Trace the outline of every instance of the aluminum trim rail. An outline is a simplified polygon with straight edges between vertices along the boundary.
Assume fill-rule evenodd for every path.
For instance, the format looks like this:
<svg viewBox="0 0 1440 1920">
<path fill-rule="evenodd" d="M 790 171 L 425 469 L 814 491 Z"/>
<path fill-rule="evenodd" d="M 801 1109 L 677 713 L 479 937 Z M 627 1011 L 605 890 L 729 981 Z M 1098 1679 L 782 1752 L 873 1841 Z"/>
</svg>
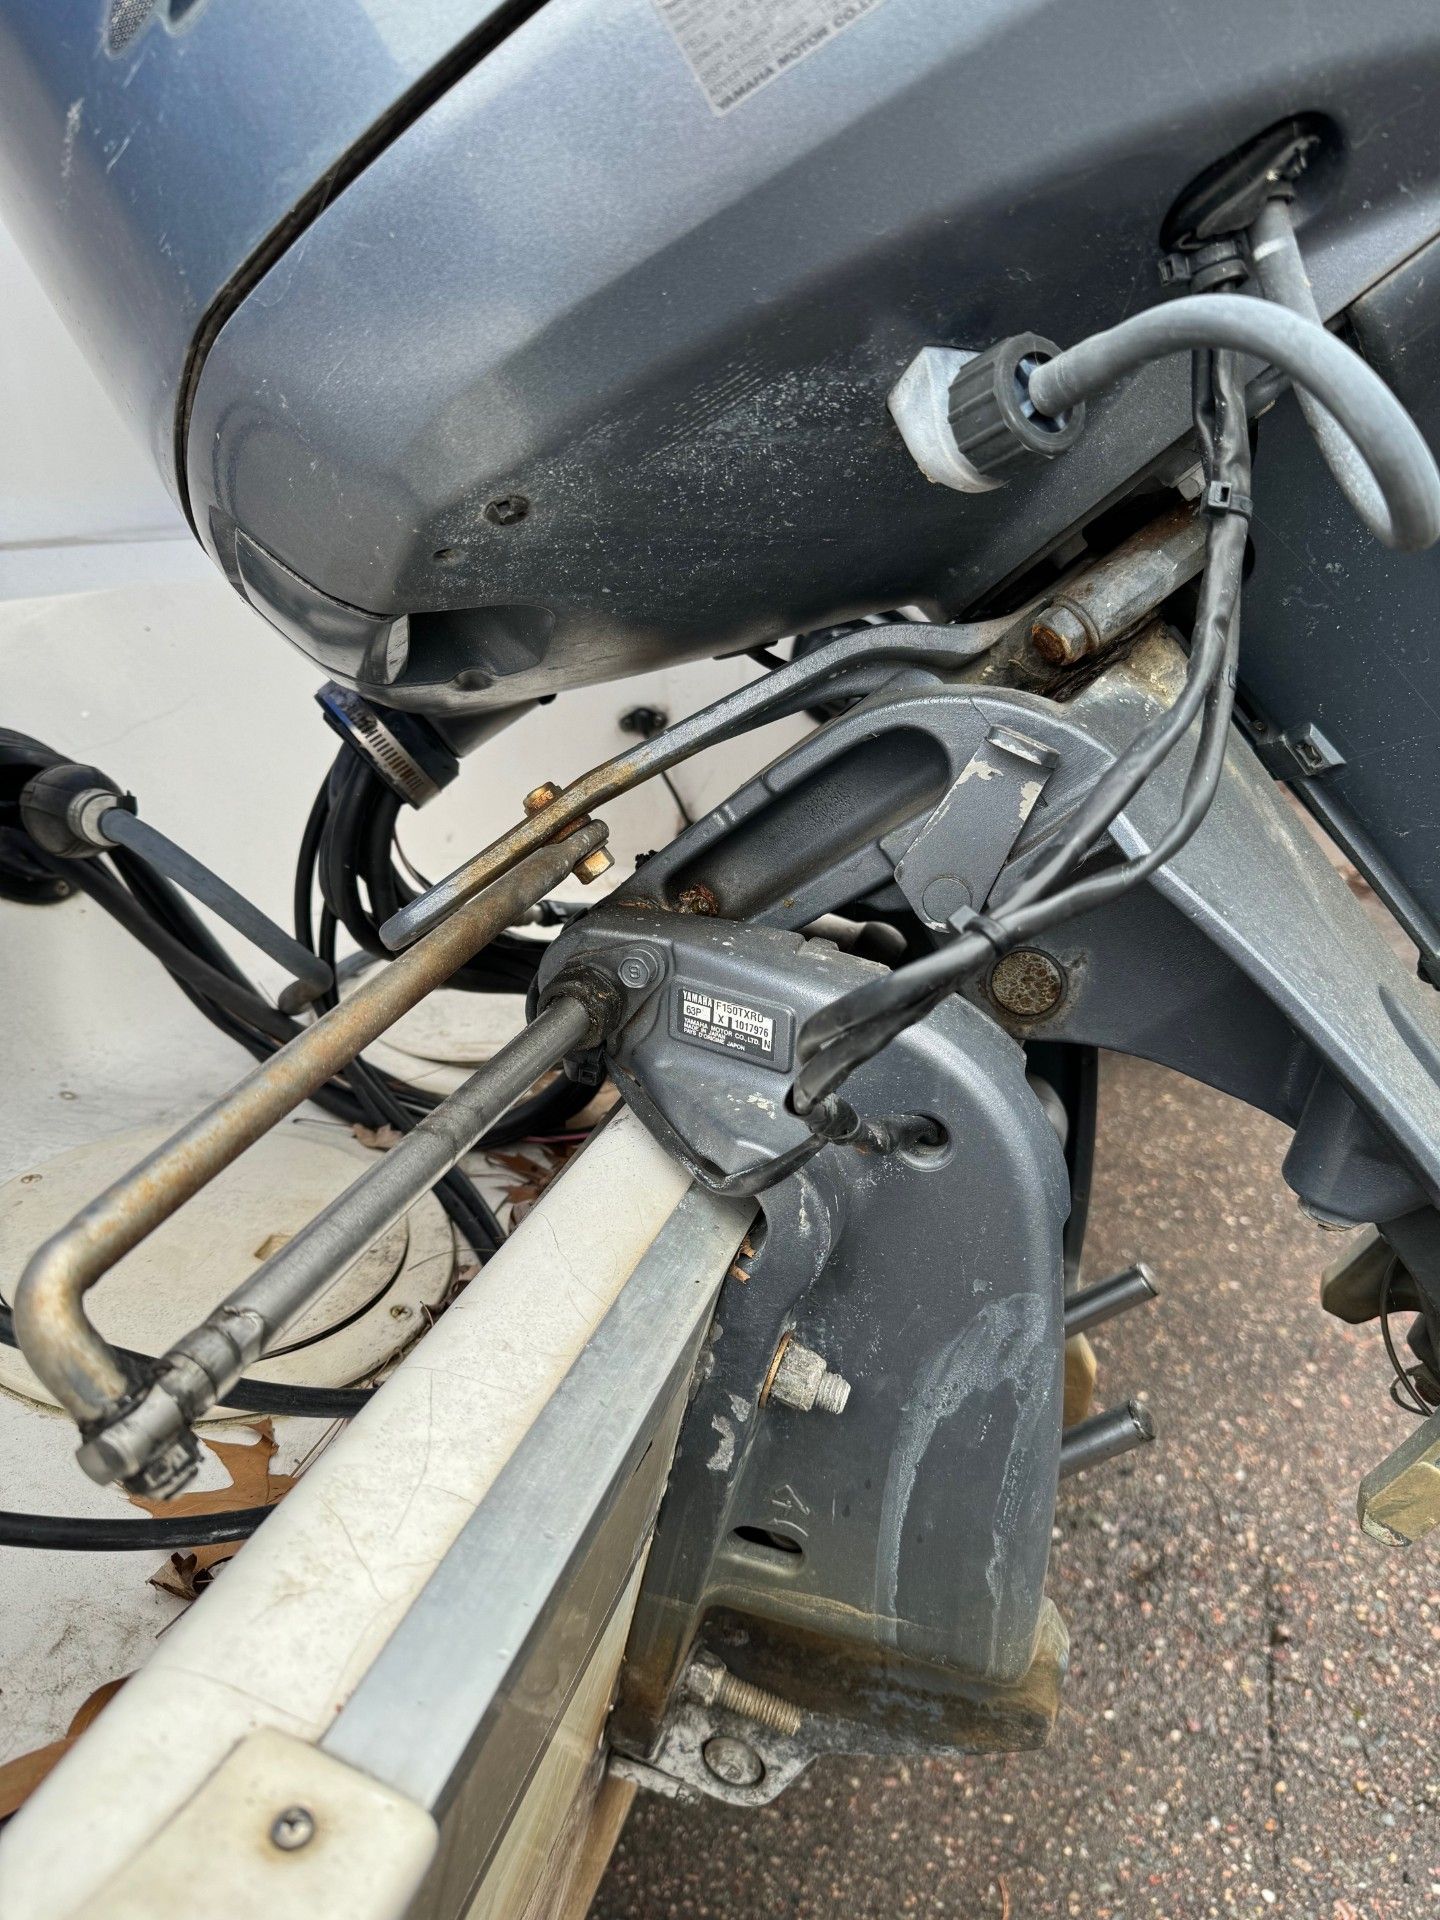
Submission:
<svg viewBox="0 0 1440 1920">
<path fill-rule="evenodd" d="M 647 1514 L 625 1504 L 641 1460 L 653 1453 L 656 1424 L 677 1400 L 733 1253 L 754 1215 L 755 1201 L 722 1200 L 693 1187 L 646 1252 L 592 1339 L 346 1702 L 321 1743 L 323 1750 L 392 1786 L 441 1817 L 462 1798 L 499 1832 L 586 1655 L 636 1562 L 668 1472 L 669 1452 L 662 1449 Z M 474 1821 L 461 1822 L 471 1873 L 482 1871 L 489 1850 Z M 626 1523 L 606 1528 L 612 1514 Z"/>
</svg>

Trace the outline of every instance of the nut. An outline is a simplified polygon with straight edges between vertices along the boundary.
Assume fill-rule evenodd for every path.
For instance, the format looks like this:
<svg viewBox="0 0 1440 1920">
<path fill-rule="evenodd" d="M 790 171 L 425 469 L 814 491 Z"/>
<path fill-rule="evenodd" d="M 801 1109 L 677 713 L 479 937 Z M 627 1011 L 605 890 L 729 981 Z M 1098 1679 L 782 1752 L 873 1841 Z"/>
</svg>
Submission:
<svg viewBox="0 0 1440 1920">
<path fill-rule="evenodd" d="M 800 1344 L 788 1334 L 782 1338 L 761 1396 L 761 1405 L 773 1400 L 799 1411 L 808 1412 L 814 1409 L 837 1415 L 843 1412 L 851 1391 L 850 1383 L 841 1375 L 829 1370 L 822 1356 Z"/>
<path fill-rule="evenodd" d="M 1094 638 L 1078 613 L 1062 603 L 1043 609 L 1032 625 L 1031 640 L 1037 652 L 1051 664 L 1068 665 L 1084 657 L 1092 648 Z"/>
<path fill-rule="evenodd" d="M 1017 948 L 999 958 L 990 975 L 988 984 L 991 997 L 1005 1010 L 1021 1017 L 1034 1018 L 1050 1013 L 1059 1002 L 1065 990 L 1065 977 L 1060 967 L 1048 954 L 1034 948 Z"/>
<path fill-rule="evenodd" d="M 574 868 L 575 876 L 584 884 L 590 884 L 599 879 L 615 865 L 614 858 L 605 847 L 600 847 L 585 856 Z M 544 781 L 523 798 L 522 806 L 527 817 L 532 817 L 542 811 L 560 797 L 561 789 L 554 781 Z M 591 822 L 588 813 L 559 829 L 552 839 L 563 839 Z"/>
<path fill-rule="evenodd" d="M 715 1778 L 732 1787 L 743 1788 L 757 1786 L 765 1776 L 764 1764 L 759 1755 L 745 1741 L 729 1736 L 713 1736 L 704 1743 L 701 1751 L 706 1768 Z"/>
</svg>

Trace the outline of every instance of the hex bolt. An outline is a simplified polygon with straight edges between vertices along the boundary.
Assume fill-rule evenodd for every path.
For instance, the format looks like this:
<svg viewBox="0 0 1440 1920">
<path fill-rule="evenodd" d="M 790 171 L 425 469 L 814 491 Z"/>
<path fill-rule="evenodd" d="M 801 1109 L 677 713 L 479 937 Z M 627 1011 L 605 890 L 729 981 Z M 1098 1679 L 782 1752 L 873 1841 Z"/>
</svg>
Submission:
<svg viewBox="0 0 1440 1920">
<path fill-rule="evenodd" d="M 684 1696 L 703 1705 L 720 1707 L 787 1736 L 798 1733 L 804 1714 L 791 1703 L 766 1689 L 748 1683 L 731 1674 L 715 1656 L 703 1651 L 696 1654 L 687 1671 L 683 1685 Z"/>
<path fill-rule="evenodd" d="M 522 804 L 527 817 L 537 814 L 559 797 L 560 787 L 552 781 L 545 781 L 525 795 Z"/>
<path fill-rule="evenodd" d="M 603 845 L 585 856 L 574 868 L 575 875 L 584 884 L 591 884 L 615 865 L 614 858 Z M 545 781 L 525 795 L 522 804 L 524 812 L 528 818 L 537 814 L 559 797 L 561 789 L 554 781 Z M 561 830 L 555 837 L 561 839 L 590 822 L 586 814 Z"/>
<path fill-rule="evenodd" d="M 270 1829 L 270 1839 L 273 1845 L 284 1852 L 301 1849 L 313 1839 L 316 1829 L 315 1818 L 309 1809 L 300 1805 L 291 1805 L 277 1816 Z"/>
<path fill-rule="evenodd" d="M 787 1333 L 778 1347 L 760 1397 L 762 1406 L 771 1400 L 805 1413 L 815 1409 L 838 1416 L 846 1407 L 851 1389 L 849 1381 L 829 1368 L 821 1355 L 803 1346 Z"/>
<path fill-rule="evenodd" d="M 618 977 L 623 985 L 633 990 L 642 991 L 655 983 L 660 973 L 660 963 L 652 952 L 646 949 L 634 949 L 622 958 L 617 969 Z"/>
<path fill-rule="evenodd" d="M 715 1778 L 732 1787 L 747 1788 L 756 1786 L 763 1780 L 765 1769 L 762 1759 L 745 1741 L 728 1736 L 713 1736 L 702 1745 L 701 1753 L 706 1768 Z"/>
<path fill-rule="evenodd" d="M 1032 624 L 1031 639 L 1036 651 L 1053 665 L 1072 665 L 1091 651 L 1095 639 L 1081 616 L 1068 606 L 1057 604 L 1043 610 Z"/>
</svg>

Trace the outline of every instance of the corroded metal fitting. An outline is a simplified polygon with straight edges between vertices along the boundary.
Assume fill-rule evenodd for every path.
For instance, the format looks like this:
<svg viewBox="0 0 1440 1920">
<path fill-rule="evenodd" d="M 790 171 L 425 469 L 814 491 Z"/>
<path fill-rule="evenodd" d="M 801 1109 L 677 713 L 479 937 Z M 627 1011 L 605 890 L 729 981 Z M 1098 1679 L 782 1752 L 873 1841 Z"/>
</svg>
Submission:
<svg viewBox="0 0 1440 1920">
<path fill-rule="evenodd" d="M 1063 997 L 1066 983 L 1062 969 L 1049 955 L 1036 948 L 1015 948 L 1001 957 L 992 970 L 988 983 L 991 996 L 1006 1011 L 1023 1018 L 1039 1018 L 1053 1011 Z"/>
<path fill-rule="evenodd" d="M 780 1342 L 760 1396 L 761 1406 L 773 1400 L 799 1411 L 819 1410 L 837 1415 L 843 1412 L 851 1391 L 850 1383 L 841 1375 L 829 1370 L 822 1356 L 797 1342 L 788 1332 Z"/>
<path fill-rule="evenodd" d="M 719 1707 L 770 1728 L 786 1736 L 793 1736 L 799 1729 L 803 1719 L 802 1711 L 778 1695 L 737 1678 L 712 1654 L 703 1651 L 696 1654 L 687 1670 L 683 1684 L 684 1696 L 702 1705 Z"/>
<path fill-rule="evenodd" d="M 1056 603 L 1045 608 L 1032 624 L 1031 639 L 1036 651 L 1048 662 L 1055 665 L 1072 664 L 1087 655 L 1096 646 L 1096 638 L 1085 621 L 1076 610 L 1062 603 Z"/>
<path fill-rule="evenodd" d="M 575 875 L 585 884 L 590 884 L 597 880 L 615 864 L 614 859 L 606 847 L 601 846 L 589 854 L 574 867 Z M 546 781 L 530 791 L 522 802 L 525 815 L 530 818 L 541 812 L 560 797 L 561 789 L 555 782 Z M 587 813 L 564 827 L 554 836 L 554 840 L 562 840 L 591 821 Z"/>
</svg>

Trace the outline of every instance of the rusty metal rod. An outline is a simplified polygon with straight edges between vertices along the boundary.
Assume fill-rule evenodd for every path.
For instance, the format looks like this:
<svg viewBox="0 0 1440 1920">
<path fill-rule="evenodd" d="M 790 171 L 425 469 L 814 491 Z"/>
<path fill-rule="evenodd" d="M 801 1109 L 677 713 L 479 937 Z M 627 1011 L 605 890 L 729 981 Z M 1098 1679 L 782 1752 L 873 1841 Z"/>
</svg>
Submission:
<svg viewBox="0 0 1440 1920">
<path fill-rule="evenodd" d="M 845 674 L 857 694 L 873 692 L 885 680 L 884 668 L 911 665 L 953 675 L 1018 632 L 1029 633 L 1038 609 L 1060 597 L 1052 593 L 1012 613 L 961 627 L 928 627 L 918 623 L 872 628 L 837 639 L 732 692 L 632 749 L 599 765 L 391 917 L 381 927 L 382 940 L 394 951 L 410 945 L 528 852 L 591 811 L 701 751 L 811 704 L 817 688 Z M 1085 638 L 1100 646 L 1135 624 L 1201 567 L 1204 530 L 1188 507 L 1167 513 L 1063 587 L 1063 596 L 1085 610 Z"/>
<path fill-rule="evenodd" d="M 14 1304 L 15 1327 L 23 1354 L 38 1376 L 77 1421 L 87 1425 L 113 1413 L 134 1389 L 121 1358 L 84 1314 L 84 1295 L 111 1267 L 243 1152 L 551 889 L 608 836 L 598 821 L 531 855 L 409 951 L 368 979 L 347 999 L 269 1058 L 88 1205 L 35 1252 L 21 1277 Z"/>
<path fill-rule="evenodd" d="M 175 1342 L 159 1362 L 156 1377 L 142 1397 L 85 1442 L 76 1456 L 87 1475 L 101 1484 L 142 1479 L 144 1492 L 169 1496 L 193 1476 L 199 1457 L 190 1429 L 314 1302 L 323 1296 L 383 1233 L 440 1180 L 543 1073 L 596 1037 L 596 1016 L 578 1000 L 559 996 L 235 1290 L 200 1323 Z"/>
<path fill-rule="evenodd" d="M 814 687 L 848 668 L 910 664 L 942 671 L 958 669 L 1014 629 L 1018 615 L 1013 614 L 968 626 L 945 628 L 914 623 L 872 628 L 841 638 L 725 696 L 627 752 L 602 763 L 562 790 L 554 800 L 521 822 L 388 919 L 380 928 L 382 940 L 393 950 L 403 948 L 432 929 L 517 860 L 590 811 L 679 764 L 697 752 L 796 710 Z"/>
</svg>

